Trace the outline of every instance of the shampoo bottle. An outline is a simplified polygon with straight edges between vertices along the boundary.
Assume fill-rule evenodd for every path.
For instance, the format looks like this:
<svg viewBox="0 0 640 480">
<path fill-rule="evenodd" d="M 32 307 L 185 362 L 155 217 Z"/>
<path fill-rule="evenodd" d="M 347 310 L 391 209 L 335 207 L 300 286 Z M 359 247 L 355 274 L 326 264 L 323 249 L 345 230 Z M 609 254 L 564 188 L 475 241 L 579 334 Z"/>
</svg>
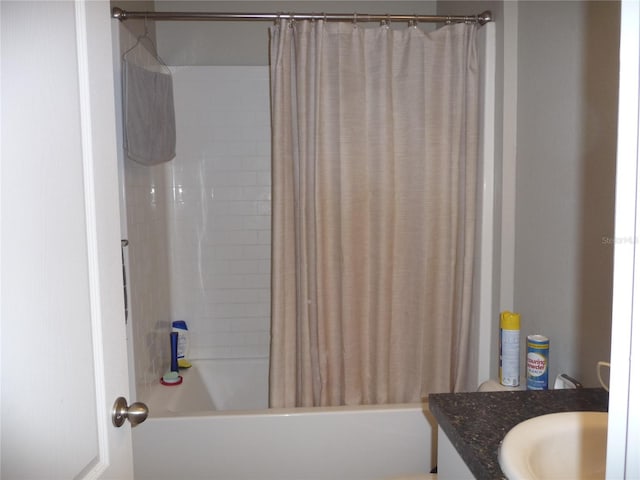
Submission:
<svg viewBox="0 0 640 480">
<path fill-rule="evenodd" d="M 500 324 L 500 340 L 499 347 L 500 353 L 499 358 L 500 362 L 499 367 L 499 376 L 501 385 L 513 387 L 519 386 L 520 372 L 520 314 L 506 311 L 501 313 Z"/>
<path fill-rule="evenodd" d="M 177 354 L 178 366 L 181 368 L 188 368 L 192 366 L 188 360 L 189 340 L 188 333 L 188 329 L 185 321 L 181 320 L 172 322 L 172 331 L 178 334 Z"/>
</svg>

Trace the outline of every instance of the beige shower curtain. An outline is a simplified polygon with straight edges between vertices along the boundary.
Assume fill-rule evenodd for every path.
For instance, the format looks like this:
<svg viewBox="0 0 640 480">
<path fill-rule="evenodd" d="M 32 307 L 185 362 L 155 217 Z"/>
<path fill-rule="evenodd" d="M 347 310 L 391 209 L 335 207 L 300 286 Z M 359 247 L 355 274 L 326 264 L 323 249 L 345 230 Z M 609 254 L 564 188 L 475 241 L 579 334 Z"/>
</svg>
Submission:
<svg viewBox="0 0 640 480">
<path fill-rule="evenodd" d="M 343 23 L 283 21 L 271 29 L 271 80 L 273 163 L 272 325 L 270 380 L 271 407 L 377 404 L 420 401 L 427 393 L 462 390 L 468 387 L 467 371 L 474 244 L 478 112 L 475 25 L 451 25 L 427 34 L 415 26 L 400 30 Z"/>
</svg>

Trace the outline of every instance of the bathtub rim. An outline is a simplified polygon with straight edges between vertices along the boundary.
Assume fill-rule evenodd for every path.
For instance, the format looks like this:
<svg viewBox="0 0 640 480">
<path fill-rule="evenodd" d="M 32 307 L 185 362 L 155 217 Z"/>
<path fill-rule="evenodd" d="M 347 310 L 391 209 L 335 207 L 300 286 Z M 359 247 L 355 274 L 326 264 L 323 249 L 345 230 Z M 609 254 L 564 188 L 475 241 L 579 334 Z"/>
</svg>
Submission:
<svg viewBox="0 0 640 480">
<path fill-rule="evenodd" d="M 200 363 L 215 359 L 197 359 L 192 361 L 193 366 L 187 369 L 180 370 L 180 374 L 183 378 L 182 384 L 170 386 L 161 385 L 159 381 L 151 386 L 150 395 L 145 399 L 150 411 L 148 420 L 179 418 L 234 416 L 261 416 L 265 415 L 276 416 L 316 415 L 329 413 L 336 414 L 352 414 L 359 411 L 363 412 L 380 411 L 403 411 L 421 409 L 428 419 L 432 418 L 428 405 L 428 396 L 423 397 L 420 402 L 379 404 L 329 406 L 244 409 L 237 409 L 217 410 L 214 400 L 207 393 L 207 398 L 204 398 L 206 387 L 199 369 Z M 204 397 L 195 403 L 203 405 L 207 404 L 209 408 L 198 408 L 180 411 L 177 407 L 185 396 L 192 402 L 194 395 Z"/>
<path fill-rule="evenodd" d="M 428 406 L 428 402 L 425 400 L 421 402 L 367 405 L 318 406 L 320 407 L 295 407 L 256 409 L 238 410 L 204 410 L 184 412 L 178 412 L 165 410 L 154 413 L 150 413 L 148 420 L 173 419 L 203 417 L 258 416 L 291 416 L 333 414 L 354 414 L 371 412 L 376 411 L 412 411 L 419 410 L 423 412 L 428 419 L 433 418 Z"/>
</svg>

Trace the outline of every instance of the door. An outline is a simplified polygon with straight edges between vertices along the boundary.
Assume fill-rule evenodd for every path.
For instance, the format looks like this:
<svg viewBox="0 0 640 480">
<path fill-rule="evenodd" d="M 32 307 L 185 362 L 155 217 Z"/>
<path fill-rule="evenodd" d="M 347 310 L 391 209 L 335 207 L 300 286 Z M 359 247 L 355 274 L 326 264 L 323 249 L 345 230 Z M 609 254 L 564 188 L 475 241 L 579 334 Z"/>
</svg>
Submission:
<svg viewBox="0 0 640 480">
<path fill-rule="evenodd" d="M 109 2 L 88 0 L 52 2 L 0 1 L 1 123 L 0 205 L 1 403 L 0 477 L 4 479 L 132 478 L 131 428 L 129 423 L 118 429 L 112 424 L 111 409 L 117 396 L 129 397 L 120 247 L 114 103 Z"/>
<path fill-rule="evenodd" d="M 620 70 L 616 190 L 615 235 L 610 391 L 607 457 L 607 479 L 640 479 L 640 401 L 640 331 L 637 318 L 640 299 L 640 248 L 640 189 L 640 6 L 637 1 L 628 0 L 621 3 Z"/>
</svg>

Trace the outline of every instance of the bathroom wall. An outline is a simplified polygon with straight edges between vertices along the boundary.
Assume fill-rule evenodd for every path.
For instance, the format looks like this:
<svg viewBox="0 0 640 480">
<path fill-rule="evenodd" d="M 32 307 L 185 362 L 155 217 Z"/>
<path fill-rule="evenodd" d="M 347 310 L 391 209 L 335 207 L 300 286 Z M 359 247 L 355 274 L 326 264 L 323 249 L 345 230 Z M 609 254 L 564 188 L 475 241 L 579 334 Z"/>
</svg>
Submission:
<svg viewBox="0 0 640 480">
<path fill-rule="evenodd" d="M 496 237 L 496 312 L 493 322 L 493 337 L 498 333 L 498 310 L 513 309 L 522 313 L 522 334 L 540 333 L 551 337 L 551 376 L 564 371 L 593 386 L 597 385 L 594 366 L 597 360 L 608 359 L 610 350 L 614 193 L 618 66 L 619 2 L 531 1 L 508 2 L 494 1 L 440 1 L 438 5 L 438 14 L 457 14 L 472 10 L 492 10 L 497 26 L 497 77 L 496 120 L 497 169 L 496 228 L 499 233 Z M 491 372 L 497 377 L 497 353 L 494 346 Z"/>
<path fill-rule="evenodd" d="M 514 308 L 523 314 L 523 334 L 541 333 L 551 338 L 550 371 L 552 376 L 565 371 L 591 386 L 598 386 L 595 369 L 596 360 L 609 360 L 610 347 L 613 256 L 614 208 L 618 74 L 619 2 L 527 2 L 518 3 L 518 109 L 516 197 Z"/>
</svg>

